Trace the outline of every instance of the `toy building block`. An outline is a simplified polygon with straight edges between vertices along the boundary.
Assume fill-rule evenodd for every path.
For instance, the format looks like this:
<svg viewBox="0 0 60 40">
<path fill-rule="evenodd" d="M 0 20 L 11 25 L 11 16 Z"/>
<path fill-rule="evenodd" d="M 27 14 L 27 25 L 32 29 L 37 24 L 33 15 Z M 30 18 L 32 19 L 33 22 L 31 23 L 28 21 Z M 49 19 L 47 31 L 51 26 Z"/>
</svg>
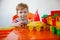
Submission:
<svg viewBox="0 0 60 40">
<path fill-rule="evenodd" d="M 56 19 L 56 24 L 57 34 L 60 38 L 60 16 L 57 16 Z"/>
<path fill-rule="evenodd" d="M 38 31 L 42 30 L 41 29 L 42 26 L 43 28 L 43 24 L 39 21 L 35 22 L 31 22 L 27 24 L 28 28 L 30 29 L 28 30 L 33 30 L 34 28 Z"/>
<path fill-rule="evenodd" d="M 52 17 L 54 14 L 58 14 L 60 17 L 60 10 L 55 10 L 51 11 L 51 13 Z"/>
<path fill-rule="evenodd" d="M 57 34 L 60 38 L 60 29 L 57 29 Z"/>
<path fill-rule="evenodd" d="M 42 22 L 44 23 L 48 23 L 47 22 L 46 18 L 42 18 Z"/>
<path fill-rule="evenodd" d="M 46 28 L 47 31 L 49 29 L 48 20 L 48 15 L 43 15 L 42 20 L 43 23 Z"/>
<path fill-rule="evenodd" d="M 50 30 L 52 33 L 52 27 L 54 26 L 50 26 Z"/>
<path fill-rule="evenodd" d="M 34 16 L 34 21 L 40 21 L 40 19 L 39 15 L 38 10 L 37 10 Z"/>
<path fill-rule="evenodd" d="M 57 16 L 56 19 L 56 27 L 59 28 L 60 28 L 60 16 Z"/>
<path fill-rule="evenodd" d="M 47 20 L 47 30 L 50 30 L 50 26 L 52 25 L 52 19 L 51 15 L 48 15 Z"/>
<path fill-rule="evenodd" d="M 53 18 L 52 21 L 52 25 L 55 26 L 56 26 L 56 18 L 58 15 L 59 14 L 55 14 L 51 17 Z"/>
<path fill-rule="evenodd" d="M 56 34 L 57 32 L 56 31 L 56 27 L 53 26 L 52 29 L 52 33 Z"/>
<path fill-rule="evenodd" d="M 47 23 L 50 25 L 52 25 L 52 16 L 50 14 L 48 17 Z"/>
<path fill-rule="evenodd" d="M 42 18 L 42 22 L 47 23 L 47 19 L 45 19 L 49 16 L 47 15 L 43 15 Z"/>
</svg>

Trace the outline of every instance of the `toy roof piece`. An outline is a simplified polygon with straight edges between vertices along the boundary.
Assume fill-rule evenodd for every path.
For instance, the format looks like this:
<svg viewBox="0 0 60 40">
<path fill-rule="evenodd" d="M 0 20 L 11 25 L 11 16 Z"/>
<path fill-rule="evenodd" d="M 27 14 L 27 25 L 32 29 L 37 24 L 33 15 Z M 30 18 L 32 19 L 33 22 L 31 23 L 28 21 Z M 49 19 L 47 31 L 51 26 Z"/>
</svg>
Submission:
<svg viewBox="0 0 60 40">
<path fill-rule="evenodd" d="M 55 18 L 59 15 L 57 13 L 53 15 L 52 18 Z"/>
<path fill-rule="evenodd" d="M 40 21 L 40 17 L 38 11 L 39 10 L 37 10 L 34 16 L 34 21 Z"/>
<path fill-rule="evenodd" d="M 43 15 L 42 18 L 47 18 L 49 16 L 47 15 Z"/>
</svg>

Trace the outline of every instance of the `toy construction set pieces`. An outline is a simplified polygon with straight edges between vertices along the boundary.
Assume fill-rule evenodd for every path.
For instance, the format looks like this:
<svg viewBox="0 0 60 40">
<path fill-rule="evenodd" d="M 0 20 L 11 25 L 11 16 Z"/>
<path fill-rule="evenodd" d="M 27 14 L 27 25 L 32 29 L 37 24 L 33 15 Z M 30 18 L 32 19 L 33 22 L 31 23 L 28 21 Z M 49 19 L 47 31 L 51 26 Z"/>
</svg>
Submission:
<svg viewBox="0 0 60 40">
<path fill-rule="evenodd" d="M 42 23 L 39 21 L 35 21 L 37 22 L 31 22 L 27 24 L 27 25 L 29 29 L 29 30 L 33 30 L 34 28 L 38 31 L 42 30 L 44 28 Z"/>
</svg>

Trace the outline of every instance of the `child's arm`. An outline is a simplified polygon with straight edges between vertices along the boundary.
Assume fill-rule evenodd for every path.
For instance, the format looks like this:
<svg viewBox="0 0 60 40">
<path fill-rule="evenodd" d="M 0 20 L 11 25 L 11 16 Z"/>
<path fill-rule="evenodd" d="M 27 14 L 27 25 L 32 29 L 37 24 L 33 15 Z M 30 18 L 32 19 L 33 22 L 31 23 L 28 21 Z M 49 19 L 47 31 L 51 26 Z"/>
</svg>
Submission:
<svg viewBox="0 0 60 40">
<path fill-rule="evenodd" d="M 20 26 L 20 25 L 22 21 L 18 18 L 12 21 L 13 26 Z"/>
<path fill-rule="evenodd" d="M 26 20 L 17 19 L 13 21 L 13 25 L 17 27 L 25 27 L 25 26 L 28 22 L 27 18 Z"/>
</svg>

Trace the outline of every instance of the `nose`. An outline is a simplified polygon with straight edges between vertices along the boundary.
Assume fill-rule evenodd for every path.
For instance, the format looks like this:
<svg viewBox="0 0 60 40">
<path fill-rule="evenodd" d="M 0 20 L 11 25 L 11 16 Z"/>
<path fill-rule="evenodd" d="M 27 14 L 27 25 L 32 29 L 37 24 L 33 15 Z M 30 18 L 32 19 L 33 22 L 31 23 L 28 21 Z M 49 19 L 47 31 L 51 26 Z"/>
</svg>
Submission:
<svg viewBox="0 0 60 40">
<path fill-rule="evenodd" d="M 24 13 L 22 13 L 22 18 L 25 18 L 26 16 L 26 14 Z"/>
<path fill-rule="evenodd" d="M 23 16 L 26 14 L 22 13 L 22 17 Z"/>
</svg>

